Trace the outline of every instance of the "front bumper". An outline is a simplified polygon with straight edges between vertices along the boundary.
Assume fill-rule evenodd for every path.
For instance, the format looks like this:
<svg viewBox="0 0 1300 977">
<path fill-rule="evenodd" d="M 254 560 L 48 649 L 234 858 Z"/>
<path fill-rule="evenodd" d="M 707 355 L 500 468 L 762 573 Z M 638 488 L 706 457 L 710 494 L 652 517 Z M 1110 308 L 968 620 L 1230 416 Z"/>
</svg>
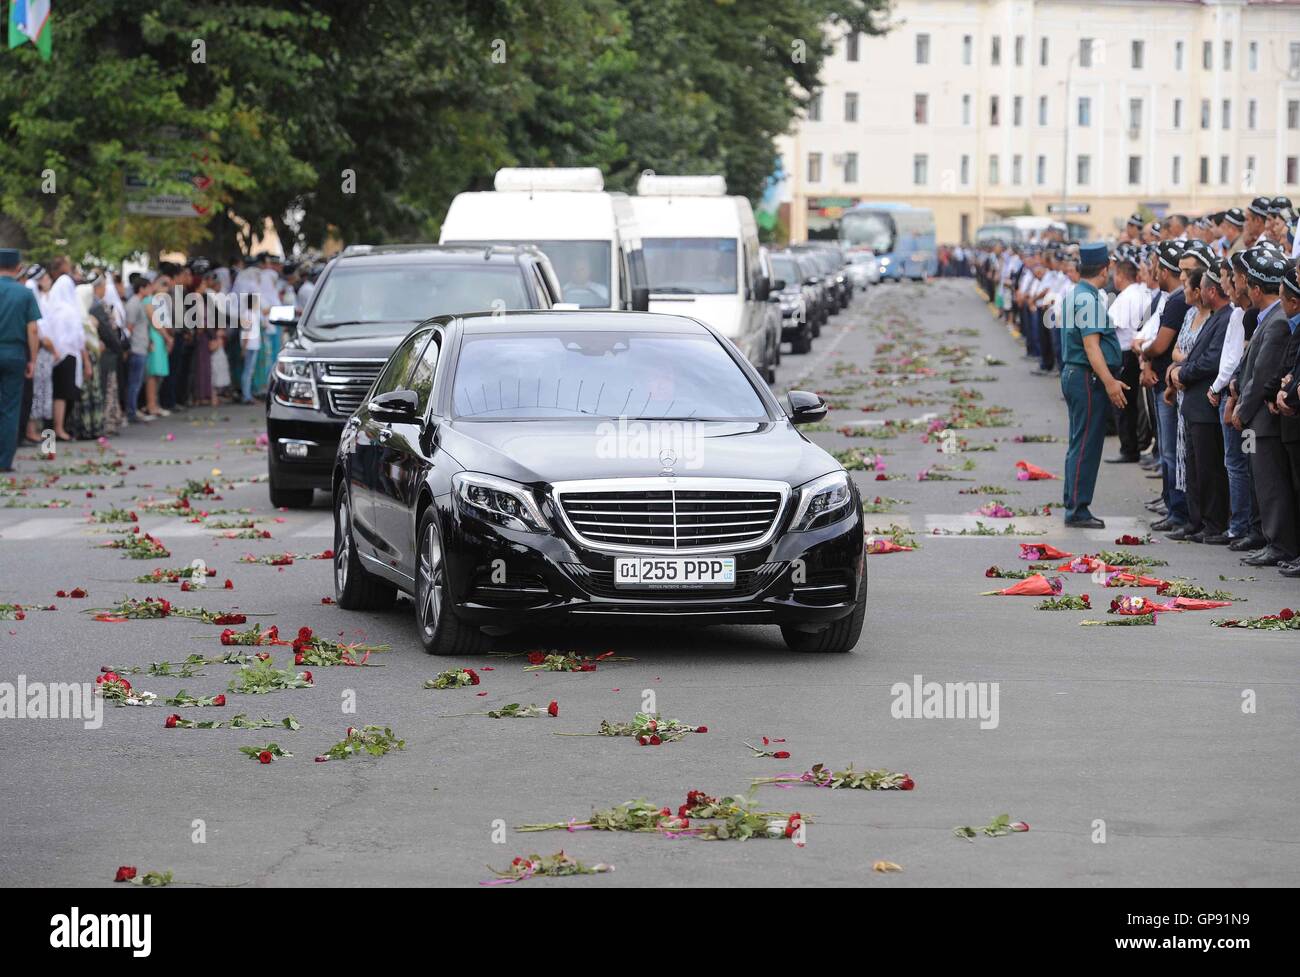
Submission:
<svg viewBox="0 0 1300 977">
<path fill-rule="evenodd" d="M 443 532 L 443 550 L 450 596 L 457 616 L 469 623 L 504 631 L 560 621 L 612 619 L 648 623 L 671 618 L 694 624 L 791 624 L 816 630 L 851 613 L 866 584 L 861 505 L 855 498 L 852 512 L 838 522 L 813 531 L 780 533 L 763 548 L 736 553 L 736 585 L 725 590 L 626 590 L 613 585 L 614 555 L 590 550 L 561 535 L 519 533 L 445 510 L 443 518 L 456 523 Z"/>
<path fill-rule="evenodd" d="M 344 419 L 335 419 L 317 410 L 284 406 L 268 398 L 267 423 L 268 447 L 268 463 L 271 480 L 276 487 L 286 489 L 329 489 L 340 437 L 345 423 Z"/>
</svg>

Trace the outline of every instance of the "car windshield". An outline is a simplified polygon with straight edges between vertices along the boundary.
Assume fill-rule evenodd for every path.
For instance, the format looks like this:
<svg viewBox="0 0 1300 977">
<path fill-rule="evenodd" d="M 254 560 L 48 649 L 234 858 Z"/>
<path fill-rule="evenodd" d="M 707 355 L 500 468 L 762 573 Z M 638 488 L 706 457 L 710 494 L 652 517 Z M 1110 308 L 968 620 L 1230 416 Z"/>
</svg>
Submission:
<svg viewBox="0 0 1300 977">
<path fill-rule="evenodd" d="M 481 261 L 471 264 L 446 262 L 379 266 L 364 264 L 338 267 L 327 276 L 316 299 L 307 326 L 323 327 L 386 322 L 417 322 L 436 315 L 485 311 L 530 309 L 532 305 L 519 268 L 513 264 L 494 266 Z"/>
<path fill-rule="evenodd" d="M 489 241 L 493 244 L 514 245 L 535 245 L 548 257 L 562 288 L 562 301 L 586 308 L 611 308 L 610 278 L 611 260 L 611 245 L 609 241 L 593 240 L 503 240 Z"/>
<path fill-rule="evenodd" d="M 773 272 L 775 279 L 784 280 L 788 286 L 800 283 L 803 277 L 800 273 L 794 261 L 789 258 L 781 257 L 772 257 Z"/>
<path fill-rule="evenodd" d="M 735 361 L 711 334 L 603 331 L 530 332 L 497 332 L 465 335 L 458 358 L 452 392 L 453 410 L 458 418 L 487 421 L 593 417 L 619 417 L 688 420 L 767 420 L 763 401 Z"/>
<path fill-rule="evenodd" d="M 648 284 L 652 293 L 709 294 L 723 294 L 732 295 L 737 293 L 737 240 L 732 238 L 644 238 L 642 244 Z"/>
<path fill-rule="evenodd" d="M 886 253 L 892 250 L 895 232 L 895 223 L 888 213 L 864 211 L 866 212 L 850 212 L 843 215 L 841 222 L 841 239 L 844 244 L 853 247 L 867 247 L 878 253 Z"/>
</svg>

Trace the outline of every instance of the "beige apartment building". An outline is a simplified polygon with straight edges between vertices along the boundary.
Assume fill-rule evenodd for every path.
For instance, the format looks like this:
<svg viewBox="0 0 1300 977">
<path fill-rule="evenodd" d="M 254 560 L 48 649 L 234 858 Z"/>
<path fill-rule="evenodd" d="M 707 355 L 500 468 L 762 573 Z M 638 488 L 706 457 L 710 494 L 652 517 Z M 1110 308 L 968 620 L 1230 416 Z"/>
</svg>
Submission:
<svg viewBox="0 0 1300 977">
<path fill-rule="evenodd" d="M 841 37 L 823 75 L 824 87 L 794 132 L 780 141 L 785 179 L 781 210 L 793 240 L 833 232 L 841 209 L 858 201 L 899 201 L 934 209 L 939 242 L 970 240 L 980 225 L 1014 213 L 1048 214 L 1049 204 L 1087 210 L 1068 218 L 1105 237 L 1135 211 L 1200 214 L 1246 203 L 1252 196 L 1286 194 L 1300 202 L 1300 0 L 895 0 L 888 35 Z"/>
</svg>

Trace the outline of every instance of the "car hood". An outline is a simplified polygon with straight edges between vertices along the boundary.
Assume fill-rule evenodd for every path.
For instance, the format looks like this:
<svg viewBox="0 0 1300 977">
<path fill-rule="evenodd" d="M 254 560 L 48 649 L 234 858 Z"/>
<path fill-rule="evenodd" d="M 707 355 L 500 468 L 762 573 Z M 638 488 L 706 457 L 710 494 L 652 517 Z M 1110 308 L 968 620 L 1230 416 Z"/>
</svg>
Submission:
<svg viewBox="0 0 1300 977">
<path fill-rule="evenodd" d="M 656 296 L 652 293 L 649 304 L 649 311 L 688 316 L 710 325 L 727 338 L 735 340 L 742 336 L 745 319 L 745 302 L 735 294 L 712 295 L 708 294 L 661 296 Z"/>
<path fill-rule="evenodd" d="M 400 342 L 418 323 L 412 321 L 396 323 L 370 323 L 333 328 L 307 327 L 299 331 L 289 345 L 308 355 L 344 358 L 387 358 Z"/>
<path fill-rule="evenodd" d="M 803 437 L 789 422 L 702 422 L 691 428 L 679 422 L 665 424 L 592 418 L 560 421 L 484 422 L 460 420 L 444 424 L 441 436 L 442 448 L 467 470 L 484 472 L 532 484 L 584 479 L 658 476 L 663 473 L 662 451 L 669 450 L 676 456 L 671 466 L 678 477 L 750 478 L 783 481 L 795 486 L 841 467 L 829 454 Z"/>
</svg>

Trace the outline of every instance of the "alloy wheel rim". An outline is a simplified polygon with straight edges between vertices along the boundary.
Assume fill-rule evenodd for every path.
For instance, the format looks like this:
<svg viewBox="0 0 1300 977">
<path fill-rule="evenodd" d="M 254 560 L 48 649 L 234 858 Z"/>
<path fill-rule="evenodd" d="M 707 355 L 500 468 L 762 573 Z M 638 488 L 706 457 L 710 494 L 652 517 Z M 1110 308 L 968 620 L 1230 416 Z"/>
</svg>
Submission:
<svg viewBox="0 0 1300 977">
<path fill-rule="evenodd" d="M 350 513 L 346 499 L 341 497 L 338 509 L 336 528 L 335 553 L 335 576 L 336 590 L 340 596 L 346 588 L 351 545 L 350 534 Z"/>
<path fill-rule="evenodd" d="M 420 569 L 419 610 L 420 624 L 427 638 L 431 640 L 437 628 L 441 610 L 441 550 L 434 527 L 431 525 L 427 527 L 420 555 Z"/>
</svg>

